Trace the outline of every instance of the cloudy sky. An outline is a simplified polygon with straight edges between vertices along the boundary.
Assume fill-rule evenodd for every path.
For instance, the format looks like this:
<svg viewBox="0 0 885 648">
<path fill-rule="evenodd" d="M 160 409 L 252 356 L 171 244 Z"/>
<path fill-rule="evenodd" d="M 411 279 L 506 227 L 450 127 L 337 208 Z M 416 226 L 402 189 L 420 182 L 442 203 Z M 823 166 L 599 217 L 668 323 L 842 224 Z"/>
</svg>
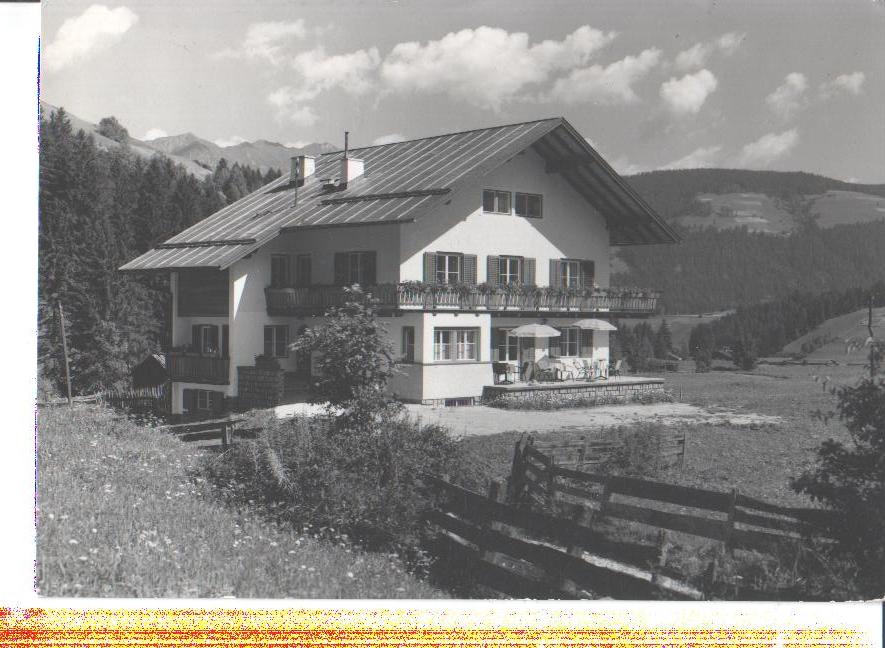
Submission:
<svg viewBox="0 0 885 648">
<path fill-rule="evenodd" d="M 222 145 L 261 138 L 293 144 L 324 140 L 341 146 L 345 128 L 356 146 L 560 115 L 567 117 L 622 173 L 664 168 L 713 166 L 808 171 L 859 182 L 885 182 L 885 4 L 882 0 L 714 1 L 629 2 L 625 0 L 534 2 L 475 0 L 471 2 L 416 0 L 277 0 L 251 3 L 225 0 L 91 2 L 43 0 L 42 98 L 92 121 L 113 114 L 137 137 L 148 138 L 190 131 Z"/>
</svg>

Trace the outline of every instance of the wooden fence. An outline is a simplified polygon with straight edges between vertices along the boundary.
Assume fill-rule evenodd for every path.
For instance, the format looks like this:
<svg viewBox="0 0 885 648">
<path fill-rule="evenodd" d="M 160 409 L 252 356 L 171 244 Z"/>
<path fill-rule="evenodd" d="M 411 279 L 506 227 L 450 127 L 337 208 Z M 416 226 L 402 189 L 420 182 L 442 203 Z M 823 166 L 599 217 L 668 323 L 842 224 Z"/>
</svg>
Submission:
<svg viewBox="0 0 885 648">
<path fill-rule="evenodd" d="M 99 400 L 113 407 L 139 412 L 152 412 L 158 414 L 166 414 L 171 412 L 171 391 L 167 384 L 151 387 L 104 391 L 97 396 Z"/>
<path fill-rule="evenodd" d="M 202 447 L 216 447 L 227 448 L 233 444 L 237 438 L 254 438 L 257 431 L 253 429 L 244 429 L 240 427 L 245 419 L 241 418 L 227 418 L 163 426 L 157 429 L 174 435 L 184 442 L 191 443 L 197 443 Z"/>
<path fill-rule="evenodd" d="M 830 514 L 822 510 L 782 507 L 732 491 L 721 492 L 622 476 L 597 474 L 566 467 L 527 441 L 520 440 L 515 446 L 512 470 L 506 488 L 494 481 L 485 496 L 461 488 L 438 476 L 426 478 L 439 495 L 437 508 L 428 514 L 429 521 L 440 529 L 439 553 L 483 584 L 507 594 L 540 598 L 576 598 L 610 596 L 617 598 L 704 598 L 706 593 L 684 581 L 684 577 L 666 566 L 668 549 L 686 541 L 685 534 L 718 543 L 723 551 L 750 550 L 772 553 L 809 535 L 821 535 L 819 528 Z M 760 599 L 772 593 L 740 588 L 738 598 Z M 710 586 L 714 578 L 717 562 L 715 557 L 706 571 Z"/>
</svg>

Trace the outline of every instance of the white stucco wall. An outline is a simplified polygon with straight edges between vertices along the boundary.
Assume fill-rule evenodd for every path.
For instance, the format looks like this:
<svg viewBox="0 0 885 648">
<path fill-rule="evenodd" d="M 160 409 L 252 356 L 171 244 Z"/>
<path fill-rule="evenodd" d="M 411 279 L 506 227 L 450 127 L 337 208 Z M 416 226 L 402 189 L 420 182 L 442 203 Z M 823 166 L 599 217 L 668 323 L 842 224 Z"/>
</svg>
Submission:
<svg viewBox="0 0 885 648">
<path fill-rule="evenodd" d="M 402 259 L 401 276 L 403 280 L 423 280 L 423 252 L 445 251 L 477 254 L 477 282 L 486 281 L 486 255 L 511 255 L 536 258 L 536 284 L 549 286 L 549 259 L 570 258 L 593 260 L 595 264 L 595 279 L 599 286 L 608 288 L 610 276 L 610 238 L 605 219 L 557 173 L 546 173 L 544 160 L 530 149 L 513 158 L 452 198 L 451 202 L 419 217 L 415 223 L 403 223 L 400 241 Z M 513 215 L 487 214 L 480 209 L 483 188 L 535 193 L 543 195 L 543 217 L 537 220 Z"/>
</svg>

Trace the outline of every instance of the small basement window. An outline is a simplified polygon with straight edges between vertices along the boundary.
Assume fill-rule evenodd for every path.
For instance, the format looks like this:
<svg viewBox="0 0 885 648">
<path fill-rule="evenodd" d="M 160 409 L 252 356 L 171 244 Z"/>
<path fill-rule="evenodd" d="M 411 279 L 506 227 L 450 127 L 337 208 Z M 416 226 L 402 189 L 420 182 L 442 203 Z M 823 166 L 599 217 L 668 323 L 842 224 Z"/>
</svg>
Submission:
<svg viewBox="0 0 885 648">
<path fill-rule="evenodd" d="M 516 215 L 529 218 L 542 218 L 542 196 L 539 194 L 516 193 L 515 198 L 515 209 Z"/>
<path fill-rule="evenodd" d="M 509 191 L 491 190 L 484 190 L 482 206 L 483 212 L 488 213 L 511 214 L 511 195 Z"/>
</svg>

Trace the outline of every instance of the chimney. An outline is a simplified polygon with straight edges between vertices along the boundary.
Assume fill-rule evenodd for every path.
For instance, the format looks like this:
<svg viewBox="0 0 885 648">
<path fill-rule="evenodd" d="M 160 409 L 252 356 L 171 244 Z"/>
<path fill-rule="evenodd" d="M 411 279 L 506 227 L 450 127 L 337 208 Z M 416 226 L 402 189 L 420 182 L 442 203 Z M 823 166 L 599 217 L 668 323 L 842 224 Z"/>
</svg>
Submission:
<svg viewBox="0 0 885 648">
<path fill-rule="evenodd" d="M 290 177 L 289 182 L 292 185 L 304 183 L 305 179 L 313 175 L 315 171 L 316 161 L 315 157 L 306 155 L 291 157 Z"/>
<path fill-rule="evenodd" d="M 344 136 L 344 152 L 341 165 L 339 183 L 345 185 L 354 179 L 362 175 L 364 171 L 364 162 L 362 159 L 352 158 L 349 155 L 349 131 L 345 131 Z"/>
</svg>

